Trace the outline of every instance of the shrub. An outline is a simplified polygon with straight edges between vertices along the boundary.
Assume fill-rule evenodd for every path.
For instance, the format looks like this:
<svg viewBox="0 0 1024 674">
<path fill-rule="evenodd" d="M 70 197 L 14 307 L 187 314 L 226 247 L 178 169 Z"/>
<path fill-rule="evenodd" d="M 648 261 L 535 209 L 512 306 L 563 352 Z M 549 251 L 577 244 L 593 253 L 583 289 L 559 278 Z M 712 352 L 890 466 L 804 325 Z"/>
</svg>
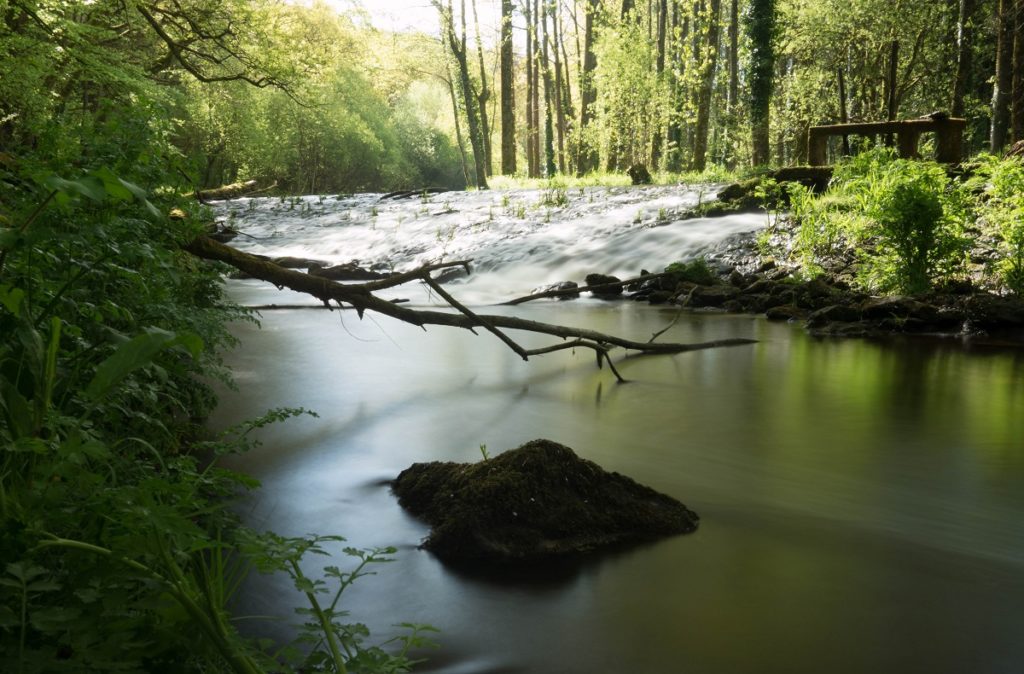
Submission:
<svg viewBox="0 0 1024 674">
<path fill-rule="evenodd" d="M 974 185 L 984 194 L 978 209 L 985 221 L 995 229 L 1003 255 L 997 265 L 1000 278 L 1006 288 L 1018 295 L 1024 295 L 1024 162 L 1018 156 L 1002 160 L 989 156 L 981 158 L 977 167 Z"/>
</svg>

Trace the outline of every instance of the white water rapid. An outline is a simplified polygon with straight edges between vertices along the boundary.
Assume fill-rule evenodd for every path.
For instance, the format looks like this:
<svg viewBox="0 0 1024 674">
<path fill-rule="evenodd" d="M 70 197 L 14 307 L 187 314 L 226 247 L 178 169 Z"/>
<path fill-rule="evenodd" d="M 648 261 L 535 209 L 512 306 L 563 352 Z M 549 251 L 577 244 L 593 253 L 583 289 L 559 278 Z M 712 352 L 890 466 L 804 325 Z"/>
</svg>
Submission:
<svg viewBox="0 0 1024 674">
<path fill-rule="evenodd" d="M 742 214 L 718 218 L 682 219 L 685 213 L 702 201 L 713 199 L 714 186 L 658 186 L 638 188 L 606 187 L 502 191 L 452 192 L 401 199 L 383 199 L 379 194 L 238 199 L 218 204 L 218 214 L 231 226 L 243 232 L 231 244 L 249 252 L 273 257 L 292 256 L 321 260 L 326 264 L 339 264 L 357 260 L 361 267 L 402 271 L 430 262 L 472 259 L 474 273 L 467 279 L 458 279 L 452 289 L 462 301 L 475 304 L 498 302 L 528 293 L 538 286 L 569 280 L 581 283 L 588 272 L 619 275 L 620 279 L 639 275 L 642 267 L 657 272 L 671 262 L 707 254 L 731 236 L 765 226 L 764 215 Z"/>
</svg>

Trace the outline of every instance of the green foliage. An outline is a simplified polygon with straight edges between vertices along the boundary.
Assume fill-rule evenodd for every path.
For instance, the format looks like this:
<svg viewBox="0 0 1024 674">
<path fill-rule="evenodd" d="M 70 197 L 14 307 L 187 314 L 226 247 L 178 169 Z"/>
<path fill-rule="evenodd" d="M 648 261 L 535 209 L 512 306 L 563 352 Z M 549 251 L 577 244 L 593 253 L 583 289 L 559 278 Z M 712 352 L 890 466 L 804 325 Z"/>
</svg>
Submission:
<svg viewBox="0 0 1024 674">
<path fill-rule="evenodd" d="M 216 351 L 232 342 L 224 323 L 248 315 L 223 298 L 217 270 L 178 251 L 178 241 L 194 237 L 194 224 L 158 217 L 175 199 L 155 198 L 103 166 L 68 178 L 31 168 L 25 170 L 2 169 L 0 179 L 8 186 L 0 232 L 0 333 L 10 337 L 0 342 L 0 651 L 15 672 L 74 671 L 294 671 L 236 633 L 226 609 L 250 564 L 289 548 L 297 560 L 309 546 L 246 534 L 229 508 L 233 500 L 256 483 L 217 466 L 217 456 L 248 448 L 252 430 L 305 412 L 294 409 L 277 410 L 210 440 L 200 424 L 214 402 L 210 378 L 229 382 Z M 362 645 L 366 632 L 352 627 L 348 660 L 365 671 L 407 671 L 407 645 L 396 654 Z M 362 558 L 364 565 L 381 559 L 376 550 Z M 416 627 L 407 644 L 417 644 L 422 630 Z M 323 656 L 316 644 L 304 661 Z M 265 541 L 269 549 L 262 551 L 252 541 Z M 338 615 L 336 594 L 330 608 Z"/>
<path fill-rule="evenodd" d="M 686 281 L 703 285 L 711 285 L 718 279 L 703 257 L 699 257 L 687 262 L 680 261 L 669 264 L 664 271 L 675 274 L 678 281 Z"/>
<path fill-rule="evenodd" d="M 936 281 L 949 278 L 963 269 L 968 242 L 963 232 L 970 211 L 968 192 L 963 185 L 950 180 L 944 167 L 933 163 L 896 159 L 891 150 L 872 150 L 856 156 L 837 165 L 828 192 L 817 198 L 805 188 L 790 186 L 791 218 L 798 226 L 795 251 L 807 268 L 813 269 L 844 246 L 855 245 L 861 258 L 860 282 L 869 289 L 887 292 L 920 293 L 929 290 Z"/>
<path fill-rule="evenodd" d="M 972 185 L 983 193 L 978 208 L 978 213 L 987 225 L 996 231 L 1004 257 L 998 262 L 998 272 L 1001 280 L 1007 289 L 1019 296 L 1024 296 L 1024 162 L 1016 156 L 1002 160 L 988 155 L 979 159 Z"/>
</svg>

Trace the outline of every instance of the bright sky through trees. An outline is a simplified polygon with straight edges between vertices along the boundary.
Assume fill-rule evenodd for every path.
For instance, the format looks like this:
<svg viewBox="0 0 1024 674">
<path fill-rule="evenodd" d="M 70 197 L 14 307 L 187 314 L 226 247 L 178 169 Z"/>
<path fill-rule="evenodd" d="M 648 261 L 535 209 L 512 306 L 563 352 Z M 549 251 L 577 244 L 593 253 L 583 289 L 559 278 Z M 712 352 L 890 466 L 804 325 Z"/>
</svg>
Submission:
<svg viewBox="0 0 1024 674">
<path fill-rule="evenodd" d="M 361 6 L 368 13 L 373 24 L 377 29 L 396 31 L 419 31 L 433 34 L 437 33 L 439 24 L 437 11 L 429 0 L 354 0 L 327 0 L 329 5 L 341 11 L 351 10 L 355 6 Z M 501 4 L 496 0 L 476 0 L 481 26 L 496 26 Z"/>
</svg>

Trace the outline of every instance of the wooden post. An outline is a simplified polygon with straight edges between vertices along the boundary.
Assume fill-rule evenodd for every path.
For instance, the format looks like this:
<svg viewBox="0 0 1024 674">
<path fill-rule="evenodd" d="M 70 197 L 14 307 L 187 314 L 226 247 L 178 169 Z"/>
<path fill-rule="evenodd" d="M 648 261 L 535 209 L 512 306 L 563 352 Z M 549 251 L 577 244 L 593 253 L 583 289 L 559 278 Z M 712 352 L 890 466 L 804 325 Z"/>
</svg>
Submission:
<svg viewBox="0 0 1024 674">
<path fill-rule="evenodd" d="M 822 166 L 827 165 L 827 139 L 829 135 L 827 128 L 823 127 L 810 127 L 808 131 L 808 164 L 812 166 Z"/>
<path fill-rule="evenodd" d="M 897 132 L 897 145 L 899 157 L 907 159 L 918 158 L 917 147 L 919 136 L 919 132 L 909 128 L 908 129 Z M 941 134 L 937 129 L 937 136 Z"/>
</svg>

